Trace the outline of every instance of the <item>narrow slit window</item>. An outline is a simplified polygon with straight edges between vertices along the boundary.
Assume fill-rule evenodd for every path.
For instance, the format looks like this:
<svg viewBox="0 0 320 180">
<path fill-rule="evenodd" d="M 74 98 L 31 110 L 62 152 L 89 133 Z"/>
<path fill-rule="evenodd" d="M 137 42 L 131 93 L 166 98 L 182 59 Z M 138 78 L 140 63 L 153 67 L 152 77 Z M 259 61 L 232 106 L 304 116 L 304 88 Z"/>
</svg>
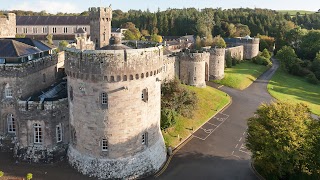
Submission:
<svg viewBox="0 0 320 180">
<path fill-rule="evenodd" d="M 61 123 L 57 125 L 56 128 L 56 137 L 57 143 L 62 142 L 62 135 L 63 137 L 62 131 L 62 127 Z"/>
</svg>

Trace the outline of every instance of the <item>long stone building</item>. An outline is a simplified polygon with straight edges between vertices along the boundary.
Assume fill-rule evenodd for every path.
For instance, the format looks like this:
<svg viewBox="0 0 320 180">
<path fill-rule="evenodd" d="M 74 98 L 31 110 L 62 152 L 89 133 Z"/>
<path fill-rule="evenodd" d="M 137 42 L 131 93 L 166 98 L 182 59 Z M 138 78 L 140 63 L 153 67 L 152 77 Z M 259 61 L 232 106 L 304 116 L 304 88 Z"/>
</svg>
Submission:
<svg viewBox="0 0 320 180">
<path fill-rule="evenodd" d="M 60 160 L 67 156 L 69 163 L 81 173 L 102 179 L 129 179 L 143 177 L 154 173 L 160 169 L 166 159 L 166 149 L 160 128 L 161 96 L 161 84 L 176 77 L 186 84 L 203 88 L 210 79 L 220 79 L 224 77 L 225 59 L 226 52 L 239 59 L 243 59 L 247 51 L 250 57 L 257 53 L 256 40 L 253 46 L 241 44 L 225 49 L 211 48 L 201 52 L 193 52 L 187 49 L 183 51 L 172 53 L 168 47 L 161 46 L 138 49 L 122 45 L 120 37 L 111 35 L 112 8 L 89 8 L 90 33 L 91 41 L 84 29 L 75 31 L 76 42 L 58 54 L 49 46 L 41 42 L 27 38 L 6 38 L 0 39 L 0 78 L 2 93 L 1 97 L 0 122 L 0 146 L 2 150 L 9 150 L 13 148 L 15 157 L 23 161 L 47 163 Z"/>
</svg>

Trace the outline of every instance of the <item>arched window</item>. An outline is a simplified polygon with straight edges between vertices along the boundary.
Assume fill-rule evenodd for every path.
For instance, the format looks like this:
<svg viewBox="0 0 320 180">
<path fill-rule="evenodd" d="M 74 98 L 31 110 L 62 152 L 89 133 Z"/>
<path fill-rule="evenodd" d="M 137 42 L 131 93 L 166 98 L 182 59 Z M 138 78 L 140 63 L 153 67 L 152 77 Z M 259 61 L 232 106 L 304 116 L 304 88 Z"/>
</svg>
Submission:
<svg viewBox="0 0 320 180">
<path fill-rule="evenodd" d="M 5 89 L 5 97 L 8 98 L 12 98 L 13 97 L 13 93 L 11 88 L 9 84 L 6 84 Z"/>
<path fill-rule="evenodd" d="M 35 123 L 33 127 L 34 129 L 34 143 L 37 144 L 41 144 L 42 142 L 43 134 L 41 125 L 39 123 Z"/>
<path fill-rule="evenodd" d="M 7 123 L 8 129 L 8 133 L 15 133 L 16 131 L 16 124 L 13 114 L 8 114 L 7 117 Z"/>
<path fill-rule="evenodd" d="M 127 75 L 124 75 L 123 77 L 123 81 L 127 81 Z"/>
<path fill-rule="evenodd" d="M 133 80 L 133 75 L 130 75 L 130 80 Z"/>
</svg>

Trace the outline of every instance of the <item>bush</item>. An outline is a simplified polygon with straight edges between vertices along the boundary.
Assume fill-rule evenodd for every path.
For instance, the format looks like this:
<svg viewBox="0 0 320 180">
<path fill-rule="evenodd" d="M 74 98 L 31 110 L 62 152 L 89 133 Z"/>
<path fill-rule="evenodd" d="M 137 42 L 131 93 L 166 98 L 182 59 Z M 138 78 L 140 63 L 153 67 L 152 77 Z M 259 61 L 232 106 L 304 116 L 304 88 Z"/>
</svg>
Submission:
<svg viewBox="0 0 320 180">
<path fill-rule="evenodd" d="M 232 59 L 231 54 L 228 50 L 226 53 L 226 58 L 225 56 L 226 62 L 226 66 L 227 68 L 231 68 L 232 66 Z"/>
<path fill-rule="evenodd" d="M 264 49 L 261 54 L 261 56 L 265 57 L 266 59 L 270 59 L 271 57 L 271 56 L 268 50 L 266 49 Z"/>
<path fill-rule="evenodd" d="M 232 58 L 232 66 L 236 66 L 237 62 L 237 59 L 236 58 Z"/>
<path fill-rule="evenodd" d="M 193 111 L 197 106 L 197 97 L 195 93 L 183 87 L 178 79 L 176 79 L 171 81 L 163 83 L 161 90 L 162 95 L 161 100 L 161 129 L 165 129 L 175 124 L 176 116 L 181 115 L 188 118 L 193 116 Z"/>
<path fill-rule="evenodd" d="M 272 65 L 272 61 L 271 63 L 270 59 L 268 59 L 262 56 L 259 55 L 255 57 L 252 59 L 252 62 L 256 64 L 268 66 L 268 65 Z"/>
<path fill-rule="evenodd" d="M 315 74 L 311 72 L 310 74 L 306 76 L 307 81 L 312 84 L 319 84 L 319 80 L 316 78 Z"/>
</svg>

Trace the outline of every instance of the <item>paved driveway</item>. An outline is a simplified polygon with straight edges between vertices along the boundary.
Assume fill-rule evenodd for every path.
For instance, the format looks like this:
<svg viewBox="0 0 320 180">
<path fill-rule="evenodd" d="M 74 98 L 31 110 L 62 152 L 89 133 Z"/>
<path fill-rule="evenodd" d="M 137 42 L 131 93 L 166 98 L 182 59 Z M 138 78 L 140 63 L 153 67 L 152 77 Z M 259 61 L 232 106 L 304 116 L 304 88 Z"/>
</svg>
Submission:
<svg viewBox="0 0 320 180">
<path fill-rule="evenodd" d="M 248 180 L 253 179 L 257 179 L 250 166 L 250 153 L 245 147 L 244 143 L 246 135 L 247 124 L 246 120 L 253 115 L 259 105 L 264 102 L 269 103 L 272 99 L 266 89 L 268 82 L 279 65 L 275 61 L 273 67 L 271 68 L 257 79 L 250 87 L 242 91 L 226 87 L 219 88 L 223 91 L 229 94 L 232 98 L 232 104 L 225 110 L 219 113 L 205 124 L 197 131 L 193 135 L 190 141 L 179 150 L 173 157 L 168 167 L 157 179 L 185 179 L 196 179 L 200 180 L 207 179 L 224 179 L 228 180 L 243 179 Z M 208 82 L 207 85 L 218 88 L 216 84 Z"/>
</svg>

